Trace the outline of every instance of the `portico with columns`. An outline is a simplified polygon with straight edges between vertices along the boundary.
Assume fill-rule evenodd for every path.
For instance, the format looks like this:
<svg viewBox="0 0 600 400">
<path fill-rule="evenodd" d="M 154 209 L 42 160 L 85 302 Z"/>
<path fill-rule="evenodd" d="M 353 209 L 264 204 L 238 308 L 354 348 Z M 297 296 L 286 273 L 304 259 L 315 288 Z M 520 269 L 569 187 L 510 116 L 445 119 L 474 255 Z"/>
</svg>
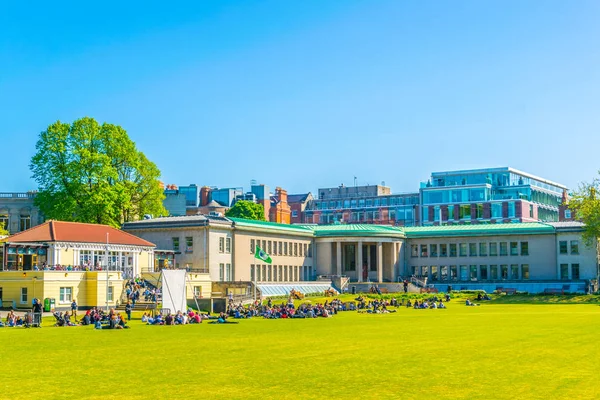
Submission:
<svg viewBox="0 0 600 400">
<path fill-rule="evenodd" d="M 317 251 L 317 275 L 345 276 L 356 282 L 396 282 L 399 275 L 399 261 L 402 260 L 401 253 L 404 240 L 403 232 L 392 227 L 374 226 L 363 225 L 359 226 L 348 225 L 327 229 L 319 229 L 316 233 L 315 243 Z"/>
</svg>

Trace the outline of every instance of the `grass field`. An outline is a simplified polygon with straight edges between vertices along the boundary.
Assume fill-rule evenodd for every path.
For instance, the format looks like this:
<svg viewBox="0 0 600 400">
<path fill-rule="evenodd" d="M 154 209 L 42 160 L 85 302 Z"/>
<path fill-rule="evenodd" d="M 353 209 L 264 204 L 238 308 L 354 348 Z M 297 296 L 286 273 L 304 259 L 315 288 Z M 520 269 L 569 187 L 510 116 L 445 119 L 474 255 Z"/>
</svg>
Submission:
<svg viewBox="0 0 600 400">
<path fill-rule="evenodd" d="M 47 326 L 41 329 L 0 328 L 0 354 L 5 375 L 0 384 L 0 398 L 16 399 L 77 398 L 112 398 L 335 399 L 340 398 L 439 399 L 551 399 L 568 398 L 597 399 L 600 395 L 598 377 L 600 354 L 600 306 L 588 304 L 533 305 L 529 304 L 485 304 L 480 307 L 465 307 L 462 302 L 452 301 L 447 310 L 417 310 L 402 308 L 396 314 L 374 315 L 346 312 L 329 319 L 295 320 L 243 320 L 237 325 L 144 326 L 139 320 L 131 322 L 132 330 L 98 331 L 90 327 L 55 328 Z"/>
</svg>

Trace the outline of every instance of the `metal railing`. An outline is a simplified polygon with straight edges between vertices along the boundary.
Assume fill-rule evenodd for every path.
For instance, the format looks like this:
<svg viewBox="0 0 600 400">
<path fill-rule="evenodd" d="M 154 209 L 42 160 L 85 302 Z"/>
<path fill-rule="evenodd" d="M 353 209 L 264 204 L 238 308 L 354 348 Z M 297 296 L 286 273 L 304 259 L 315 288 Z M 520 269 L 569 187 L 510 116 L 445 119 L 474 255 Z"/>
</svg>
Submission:
<svg viewBox="0 0 600 400">
<path fill-rule="evenodd" d="M 35 197 L 36 193 L 30 192 L 0 192 L 0 198 L 25 198 L 32 199 Z"/>
</svg>

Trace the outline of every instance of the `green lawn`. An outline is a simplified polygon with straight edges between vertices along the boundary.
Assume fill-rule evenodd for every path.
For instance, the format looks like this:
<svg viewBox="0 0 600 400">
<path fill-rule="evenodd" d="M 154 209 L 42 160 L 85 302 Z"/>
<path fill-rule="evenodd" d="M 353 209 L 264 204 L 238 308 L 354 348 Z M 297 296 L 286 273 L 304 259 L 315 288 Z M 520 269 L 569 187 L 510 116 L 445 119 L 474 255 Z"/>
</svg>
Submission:
<svg viewBox="0 0 600 400">
<path fill-rule="evenodd" d="M 0 398 L 16 399 L 75 398 L 121 398 L 135 399 L 158 398 L 289 399 L 383 398 L 388 399 L 519 399 L 598 398 L 600 306 L 588 304 L 533 305 L 488 303 L 478 307 L 465 307 L 462 302 L 452 301 L 447 310 L 417 310 L 402 308 L 396 314 L 380 315 L 341 313 L 330 319 L 298 320 L 243 320 L 237 325 L 144 326 L 139 320 L 131 322 L 131 330 L 97 331 L 90 327 L 55 328 L 47 326 L 41 329 L 0 328 L 2 370 L 6 373 L 0 384 Z"/>
</svg>

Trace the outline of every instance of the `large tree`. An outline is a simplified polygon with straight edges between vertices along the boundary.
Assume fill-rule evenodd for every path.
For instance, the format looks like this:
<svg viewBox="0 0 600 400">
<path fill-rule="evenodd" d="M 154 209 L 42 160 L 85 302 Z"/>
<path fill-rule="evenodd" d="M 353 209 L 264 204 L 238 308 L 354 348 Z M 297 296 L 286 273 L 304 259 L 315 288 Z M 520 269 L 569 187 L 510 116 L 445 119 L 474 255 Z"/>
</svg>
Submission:
<svg viewBox="0 0 600 400">
<path fill-rule="evenodd" d="M 46 218 L 69 221 L 101 223 L 118 227 L 124 222 L 143 218 L 144 214 L 167 215 L 162 203 L 164 195 L 159 182 L 160 171 L 136 146 L 122 127 L 106 123 L 100 124 L 92 118 L 86 117 L 69 124 L 57 121 L 42 132 L 36 145 L 36 152 L 31 161 L 30 168 L 38 185 L 38 193 L 34 201 Z"/>
<path fill-rule="evenodd" d="M 8 228 L 3 225 L 5 225 L 4 223 L 0 223 L 0 237 L 4 236 L 8 236 L 9 234 L 8 230 L 5 228 Z"/>
<path fill-rule="evenodd" d="M 265 216 L 264 208 L 262 204 L 258 204 L 251 201 L 241 200 L 235 203 L 233 207 L 226 211 L 226 216 L 229 217 L 240 218 L 252 220 L 266 221 Z"/>
<path fill-rule="evenodd" d="M 593 243 L 600 238 L 600 179 L 596 178 L 590 183 L 586 183 L 580 184 L 579 188 L 572 196 L 569 202 L 569 206 L 576 214 L 577 218 L 583 221 L 585 225 L 583 236 L 584 240 L 589 244 Z"/>
</svg>

